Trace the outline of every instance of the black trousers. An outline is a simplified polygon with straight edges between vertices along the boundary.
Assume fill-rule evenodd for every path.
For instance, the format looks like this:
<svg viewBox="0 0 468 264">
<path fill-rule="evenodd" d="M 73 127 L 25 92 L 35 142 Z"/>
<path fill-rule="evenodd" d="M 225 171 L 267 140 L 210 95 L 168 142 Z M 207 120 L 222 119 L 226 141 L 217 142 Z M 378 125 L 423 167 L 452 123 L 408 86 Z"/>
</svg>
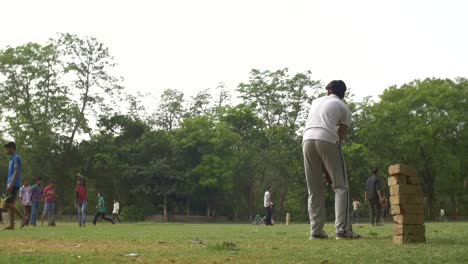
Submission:
<svg viewBox="0 0 468 264">
<path fill-rule="evenodd" d="M 115 222 L 116 218 L 120 224 L 121 221 L 119 217 L 118 214 L 114 214 L 113 212 L 112 216 L 112 220 Z"/>
<path fill-rule="evenodd" d="M 380 200 L 377 198 L 373 199 L 371 199 L 369 200 L 369 204 L 370 220 L 372 225 L 376 224 L 380 222 L 381 208 Z"/>
<path fill-rule="evenodd" d="M 99 217 L 101 217 L 101 219 L 114 223 L 112 219 L 106 217 L 104 212 L 97 212 L 94 218 L 93 223 L 95 225 Z"/>
<path fill-rule="evenodd" d="M 272 225 L 272 207 L 270 206 L 271 207 L 266 207 L 266 216 L 265 225 Z"/>
</svg>

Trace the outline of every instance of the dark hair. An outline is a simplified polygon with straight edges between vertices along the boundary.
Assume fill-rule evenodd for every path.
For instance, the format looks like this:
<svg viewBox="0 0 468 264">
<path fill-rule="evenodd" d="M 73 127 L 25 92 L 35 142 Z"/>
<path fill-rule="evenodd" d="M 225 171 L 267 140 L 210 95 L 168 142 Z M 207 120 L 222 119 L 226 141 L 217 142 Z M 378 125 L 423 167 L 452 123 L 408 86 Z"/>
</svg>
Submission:
<svg viewBox="0 0 468 264">
<path fill-rule="evenodd" d="M 271 186 L 267 186 L 267 190 L 271 189 Z"/>
<path fill-rule="evenodd" d="M 15 142 L 9 142 L 3 146 L 6 148 L 11 148 L 15 150 L 16 150 L 16 146 Z"/>
<path fill-rule="evenodd" d="M 372 172 L 374 175 L 378 173 L 379 172 L 379 168 L 376 168 L 372 170 Z"/>
<path fill-rule="evenodd" d="M 42 180 L 42 176 L 41 178 L 40 176 L 36 178 L 36 181 L 38 181 Z"/>
<path fill-rule="evenodd" d="M 331 91 L 331 93 L 336 95 L 341 99 L 343 99 L 345 95 L 345 93 L 347 89 L 346 84 L 341 80 L 333 80 L 333 81 L 329 83 L 326 87 L 326 89 Z"/>
</svg>

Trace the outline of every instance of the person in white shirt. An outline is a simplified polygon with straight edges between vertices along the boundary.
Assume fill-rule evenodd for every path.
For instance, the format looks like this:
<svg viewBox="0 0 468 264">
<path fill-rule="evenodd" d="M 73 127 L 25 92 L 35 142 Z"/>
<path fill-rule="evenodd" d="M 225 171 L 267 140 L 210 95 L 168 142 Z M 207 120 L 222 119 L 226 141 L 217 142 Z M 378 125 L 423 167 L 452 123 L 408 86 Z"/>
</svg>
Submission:
<svg viewBox="0 0 468 264">
<path fill-rule="evenodd" d="M 335 80 L 326 86 L 328 95 L 317 99 L 313 101 L 308 116 L 303 136 L 303 146 L 304 164 L 308 193 L 308 208 L 311 227 L 310 239 L 324 239 L 329 237 L 323 229 L 325 221 L 325 192 L 326 188 L 323 178 L 325 171 L 329 174 L 335 194 L 335 215 L 336 239 L 348 239 L 359 238 L 360 236 L 352 231 L 350 212 L 349 188 L 344 158 L 341 149 L 341 143 L 345 136 L 347 128 L 350 126 L 352 115 L 349 108 L 343 101 L 346 90 L 346 86 L 344 82 L 340 80 Z"/>
<path fill-rule="evenodd" d="M 20 197 L 24 212 L 24 215 L 29 217 L 31 216 L 32 202 L 31 198 L 32 196 L 32 188 L 29 183 L 29 181 L 30 180 L 26 179 L 23 181 L 24 185 L 20 188 L 19 193 L 19 197 Z M 24 224 L 29 225 L 29 221 Z"/>
<path fill-rule="evenodd" d="M 264 195 L 264 206 L 266 209 L 266 214 L 265 225 L 273 225 L 272 222 L 272 216 L 273 204 L 271 196 L 271 186 L 268 186 L 266 191 Z"/>
<path fill-rule="evenodd" d="M 359 209 L 361 205 L 361 204 L 355 197 L 353 200 L 352 207 L 353 205 L 352 219 L 352 223 L 359 223 L 360 215 Z"/>
<path fill-rule="evenodd" d="M 441 207 L 440 214 L 440 221 L 443 222 L 447 222 L 447 220 L 445 216 L 445 210 L 442 208 Z"/>
<path fill-rule="evenodd" d="M 115 200 L 113 200 L 114 204 L 113 202 L 112 220 L 115 222 L 116 218 L 120 224 L 121 221 L 118 215 L 119 215 L 120 206 L 118 202 Z"/>
</svg>

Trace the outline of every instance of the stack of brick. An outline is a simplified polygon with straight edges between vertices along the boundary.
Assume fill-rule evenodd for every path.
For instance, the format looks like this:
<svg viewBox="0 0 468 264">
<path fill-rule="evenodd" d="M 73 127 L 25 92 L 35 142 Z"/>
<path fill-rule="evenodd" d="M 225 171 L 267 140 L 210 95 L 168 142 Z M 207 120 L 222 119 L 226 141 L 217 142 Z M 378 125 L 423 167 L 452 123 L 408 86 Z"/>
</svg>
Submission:
<svg viewBox="0 0 468 264">
<path fill-rule="evenodd" d="M 393 242 L 397 244 L 406 243 L 410 243 L 425 242 L 424 209 L 424 196 L 421 187 L 420 179 L 415 171 L 407 166 L 402 164 L 397 164 L 389 166 L 389 174 L 388 183 L 390 190 L 390 199 L 391 211 L 394 221 L 394 229 Z"/>
</svg>

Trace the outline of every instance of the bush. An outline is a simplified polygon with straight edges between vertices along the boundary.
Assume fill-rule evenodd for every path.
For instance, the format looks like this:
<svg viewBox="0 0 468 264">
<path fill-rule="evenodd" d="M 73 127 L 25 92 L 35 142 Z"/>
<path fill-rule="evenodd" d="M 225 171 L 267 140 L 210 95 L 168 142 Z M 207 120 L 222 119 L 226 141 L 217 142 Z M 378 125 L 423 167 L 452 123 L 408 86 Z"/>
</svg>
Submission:
<svg viewBox="0 0 468 264">
<path fill-rule="evenodd" d="M 123 207 L 120 214 L 123 219 L 127 221 L 141 221 L 145 220 L 146 214 L 145 215 L 145 210 L 141 207 L 140 207 L 133 205 L 129 205 L 131 206 L 127 206 Z"/>
</svg>

